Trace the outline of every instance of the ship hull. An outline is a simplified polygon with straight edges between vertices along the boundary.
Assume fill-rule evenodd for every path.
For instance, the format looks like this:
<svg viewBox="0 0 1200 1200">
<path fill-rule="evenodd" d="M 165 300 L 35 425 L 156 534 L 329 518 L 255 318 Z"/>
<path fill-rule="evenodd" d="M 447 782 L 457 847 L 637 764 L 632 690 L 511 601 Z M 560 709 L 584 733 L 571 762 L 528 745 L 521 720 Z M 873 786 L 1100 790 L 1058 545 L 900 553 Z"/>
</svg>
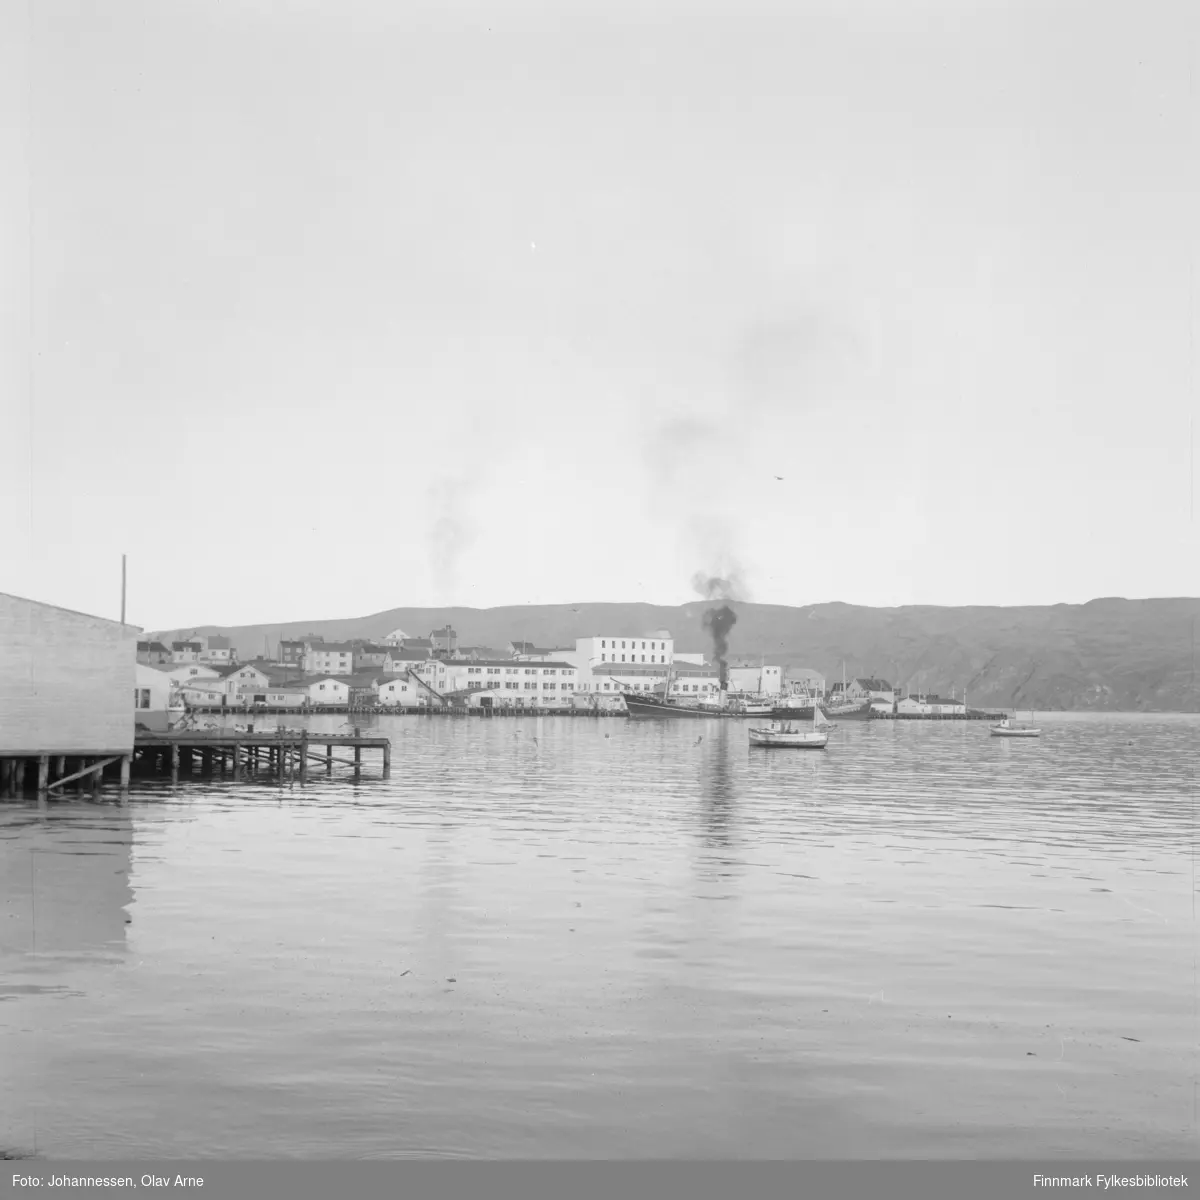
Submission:
<svg viewBox="0 0 1200 1200">
<path fill-rule="evenodd" d="M 844 711 L 837 711 L 837 706 L 826 706 L 823 710 L 828 719 L 835 722 L 860 721 L 867 721 L 871 719 L 871 706 L 867 704 Z"/>
<path fill-rule="evenodd" d="M 664 702 L 660 700 L 634 696 L 626 693 L 624 699 L 630 716 L 666 719 L 711 719 L 744 715 L 724 709 L 692 707 Z"/>
</svg>

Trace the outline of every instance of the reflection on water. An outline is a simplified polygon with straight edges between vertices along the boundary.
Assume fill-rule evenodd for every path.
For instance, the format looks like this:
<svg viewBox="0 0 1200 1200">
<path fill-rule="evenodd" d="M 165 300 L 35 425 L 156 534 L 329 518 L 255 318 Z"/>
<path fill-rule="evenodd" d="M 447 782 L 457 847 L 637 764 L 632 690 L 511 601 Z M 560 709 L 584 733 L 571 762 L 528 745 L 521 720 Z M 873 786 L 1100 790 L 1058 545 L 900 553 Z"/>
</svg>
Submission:
<svg viewBox="0 0 1200 1200">
<path fill-rule="evenodd" d="M 969 724 L 844 724 L 823 754 L 750 748 L 741 722 L 369 719 L 394 740 L 392 779 L 315 778 L 307 788 L 197 780 L 137 787 L 130 806 L 10 803 L 0 809 L 0 1059 L 6 1066 L 0 1121 L 10 1148 L 64 1155 L 610 1157 L 1194 1155 L 1196 1054 L 1193 897 L 1198 720 L 1181 718 L 1044 718 L 1041 742 L 1004 742 Z"/>
</svg>

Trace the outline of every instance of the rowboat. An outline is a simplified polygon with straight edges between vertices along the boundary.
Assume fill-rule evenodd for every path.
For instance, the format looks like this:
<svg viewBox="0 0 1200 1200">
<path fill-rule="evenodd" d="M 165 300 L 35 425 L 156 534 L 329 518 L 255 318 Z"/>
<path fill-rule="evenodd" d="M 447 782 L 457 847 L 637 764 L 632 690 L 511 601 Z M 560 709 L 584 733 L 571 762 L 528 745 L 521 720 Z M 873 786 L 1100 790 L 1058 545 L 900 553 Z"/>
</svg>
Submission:
<svg viewBox="0 0 1200 1200">
<path fill-rule="evenodd" d="M 1013 725 L 1007 717 L 997 724 L 989 727 L 991 736 L 1002 737 L 1038 737 L 1042 731 L 1038 727 Z"/>
</svg>

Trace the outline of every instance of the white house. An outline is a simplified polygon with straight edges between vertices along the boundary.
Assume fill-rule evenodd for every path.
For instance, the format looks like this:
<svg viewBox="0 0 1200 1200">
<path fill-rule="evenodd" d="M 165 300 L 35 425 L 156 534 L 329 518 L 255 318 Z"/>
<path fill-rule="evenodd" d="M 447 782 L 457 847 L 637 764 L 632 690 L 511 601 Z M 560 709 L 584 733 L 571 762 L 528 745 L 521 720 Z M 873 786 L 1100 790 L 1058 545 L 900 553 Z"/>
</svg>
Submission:
<svg viewBox="0 0 1200 1200">
<path fill-rule="evenodd" d="M 391 646 L 399 646 L 408 639 L 409 635 L 401 629 L 397 628 L 392 631 L 380 640 L 385 644 Z"/>
<path fill-rule="evenodd" d="M 849 701 L 860 702 L 867 700 L 884 702 L 888 705 L 894 704 L 896 699 L 894 687 L 886 680 L 870 677 L 856 677 L 846 686 L 845 695 Z M 833 691 L 841 693 L 841 683 L 834 685 Z"/>
<path fill-rule="evenodd" d="M 328 643 L 310 644 L 304 656 L 304 670 L 311 675 L 350 675 L 354 668 L 354 655 L 355 647 L 350 643 Z"/>
<path fill-rule="evenodd" d="M 379 682 L 376 689 L 379 704 L 386 707 L 411 708 L 428 707 L 435 699 L 417 678 L 406 672 L 403 676 L 394 675 Z"/>
<path fill-rule="evenodd" d="M 309 702 L 313 707 L 332 706 L 348 706 L 350 687 L 348 682 L 328 676 L 319 676 L 300 681 L 290 686 L 296 689 L 306 691 Z"/>
<path fill-rule="evenodd" d="M 136 722 L 152 732 L 166 732 L 176 718 L 183 716 L 183 709 L 174 696 L 174 685 L 167 675 L 147 664 L 137 662 L 135 669 L 134 705 Z"/>
<path fill-rule="evenodd" d="M 229 638 L 223 636 L 213 635 L 204 639 L 204 644 L 199 655 L 199 661 L 218 666 L 225 665 L 235 661 L 235 654 Z"/>
<path fill-rule="evenodd" d="M 194 680 L 181 683 L 173 693 L 189 706 L 207 708 L 228 706 L 230 695 L 229 689 L 223 679 L 198 677 Z"/>
<path fill-rule="evenodd" d="M 197 662 L 190 663 L 175 663 L 168 665 L 157 665 L 151 664 L 152 669 L 159 670 L 176 684 L 180 684 L 198 679 L 207 679 L 214 680 L 220 678 L 219 672 L 211 666 Z"/>
</svg>

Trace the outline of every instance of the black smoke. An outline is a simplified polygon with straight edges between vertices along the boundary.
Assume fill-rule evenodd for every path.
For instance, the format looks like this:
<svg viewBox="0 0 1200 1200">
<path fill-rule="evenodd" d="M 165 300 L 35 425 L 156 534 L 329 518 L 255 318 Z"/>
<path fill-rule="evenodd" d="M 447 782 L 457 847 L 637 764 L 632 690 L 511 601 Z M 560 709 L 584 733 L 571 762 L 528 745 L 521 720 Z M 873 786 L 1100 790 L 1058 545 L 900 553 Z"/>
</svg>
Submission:
<svg viewBox="0 0 1200 1200">
<path fill-rule="evenodd" d="M 727 690 L 728 669 L 727 664 L 729 634 L 737 620 L 737 615 L 728 603 L 721 603 L 718 607 L 707 609 L 701 622 L 712 638 L 713 656 L 719 667 L 719 685 L 722 692 Z M 709 576 L 700 571 L 692 578 L 693 587 L 699 594 L 710 600 L 730 601 L 734 599 L 740 587 L 736 572 L 727 577 Z"/>
</svg>

